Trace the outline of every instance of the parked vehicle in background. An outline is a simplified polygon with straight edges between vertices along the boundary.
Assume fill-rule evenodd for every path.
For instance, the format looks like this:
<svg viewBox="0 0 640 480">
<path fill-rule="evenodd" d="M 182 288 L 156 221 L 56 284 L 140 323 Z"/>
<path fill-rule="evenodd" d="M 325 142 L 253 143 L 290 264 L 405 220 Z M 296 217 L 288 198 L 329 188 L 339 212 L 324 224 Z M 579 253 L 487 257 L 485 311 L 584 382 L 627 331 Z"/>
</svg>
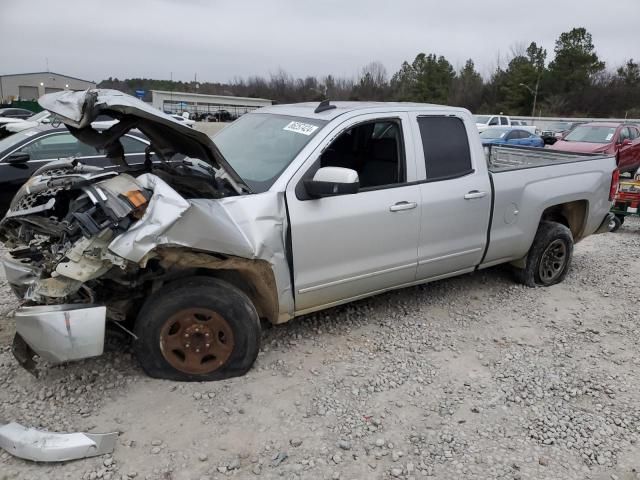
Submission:
<svg viewBox="0 0 640 480">
<path fill-rule="evenodd" d="M 636 125 L 625 123 L 591 122 L 577 126 L 562 138 L 557 140 L 550 148 L 558 151 L 586 153 L 596 153 L 616 156 L 619 172 L 630 172 L 633 176 L 640 167 L 640 128 Z"/>
<path fill-rule="evenodd" d="M 178 123 L 139 100 L 107 89 L 81 92 L 63 92 L 41 96 L 40 104 L 65 119 L 77 138 L 92 144 L 102 140 L 88 125 L 100 111 L 118 112 L 145 134 L 162 162 L 151 163 L 144 174 L 134 169 L 88 171 L 80 164 L 58 164 L 35 174 L 16 195 L 9 213 L 0 224 L 0 237 L 10 251 L 4 261 L 7 280 L 19 297 L 31 303 L 17 310 L 15 352 L 23 365 L 36 354 L 54 363 L 101 355 L 106 322 L 132 322 L 135 354 L 150 376 L 191 381 L 215 380 L 245 374 L 259 354 L 261 318 L 278 325 L 299 316 L 390 290 L 427 282 L 509 262 L 515 266 L 517 280 L 528 286 L 557 284 L 567 276 L 574 244 L 590 234 L 608 231 L 613 221 L 608 208 L 617 179 L 614 157 L 550 153 L 544 149 L 491 146 L 488 162 L 469 111 L 446 106 L 347 102 L 270 106 L 245 115 L 212 137 Z M 180 164 L 171 160 L 177 155 L 187 156 Z"/>
<path fill-rule="evenodd" d="M 9 135 L 43 125 L 50 125 L 55 128 L 59 127 L 62 123 L 56 119 L 50 112 L 44 110 L 25 120 L 17 119 L 9 119 L 12 121 L 7 123 L 2 123 L 2 119 L 0 119 L 0 138 L 3 138 Z M 118 121 L 106 115 L 100 115 L 92 124 L 95 128 L 102 129 L 108 128 L 118 122 Z"/>
<path fill-rule="evenodd" d="M 632 179 L 630 180 L 621 180 L 614 200 L 614 204 L 611 210 L 615 217 L 615 223 L 614 228 L 610 231 L 614 232 L 618 230 L 625 220 L 626 216 L 633 215 L 637 216 L 640 215 L 640 179 Z"/>
<path fill-rule="evenodd" d="M 229 111 L 225 110 L 217 110 L 219 111 L 206 113 L 203 117 L 203 121 L 214 122 L 230 122 L 235 119 Z"/>
<path fill-rule="evenodd" d="M 587 122 L 583 122 L 557 121 L 559 122 L 553 122 L 546 127 L 542 130 L 541 135 L 546 145 L 553 145 L 556 141 L 564 136 L 577 126 L 583 124 Z"/>
<path fill-rule="evenodd" d="M 11 119 L 11 122 L 4 123 L 0 123 L 0 138 L 27 129 L 36 127 L 42 124 L 49 124 L 51 113 L 45 110 L 44 110 L 26 119 Z"/>
<path fill-rule="evenodd" d="M 544 147 L 544 142 L 540 136 L 533 134 L 528 131 L 522 129 L 522 127 L 492 127 L 479 134 L 483 145 L 516 145 L 534 147 Z"/>
<path fill-rule="evenodd" d="M 529 126 L 520 121 L 511 120 L 510 116 L 502 115 L 476 115 L 475 120 L 476 126 L 479 132 L 481 133 L 489 128 L 495 127 L 497 126 L 508 127 L 517 125 L 524 130 L 528 131 L 531 133 L 535 134 L 537 130 L 535 126 Z"/>
<path fill-rule="evenodd" d="M 176 114 L 170 114 L 171 117 L 177 121 L 191 128 L 193 128 L 196 122 L 195 121 L 188 118 L 188 116 L 186 117 L 182 115 Z"/>
<path fill-rule="evenodd" d="M 26 119 L 34 115 L 34 112 L 26 109 L 20 108 L 0 108 L 0 117 L 13 118 L 22 119 Z"/>
<path fill-rule="evenodd" d="M 81 142 L 69 132 L 66 127 L 54 128 L 40 126 L 16 133 L 0 141 L 0 214 L 3 215 L 9 208 L 10 203 L 16 192 L 35 171 L 47 163 L 63 158 L 74 158 L 86 165 L 109 168 L 114 168 L 113 163 L 109 160 L 104 152 Z M 145 150 L 150 143 L 140 132 L 131 131 L 121 138 L 126 162 L 131 165 L 139 165 L 145 162 Z"/>
</svg>

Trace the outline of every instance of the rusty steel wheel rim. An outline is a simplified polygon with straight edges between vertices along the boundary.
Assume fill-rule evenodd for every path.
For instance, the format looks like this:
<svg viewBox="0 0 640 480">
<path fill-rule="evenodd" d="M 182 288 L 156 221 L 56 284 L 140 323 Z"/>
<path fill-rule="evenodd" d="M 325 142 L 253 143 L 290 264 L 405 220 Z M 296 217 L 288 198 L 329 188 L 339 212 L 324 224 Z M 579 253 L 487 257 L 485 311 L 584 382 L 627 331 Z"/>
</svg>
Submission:
<svg viewBox="0 0 640 480">
<path fill-rule="evenodd" d="M 232 330 L 228 322 L 219 314 L 213 310 L 205 308 L 192 308 L 179 311 L 168 319 L 164 324 L 160 333 L 160 346 L 163 356 L 170 365 L 179 371 L 190 374 L 207 374 L 215 371 L 225 364 L 229 358 L 234 348 L 234 339 Z"/>
</svg>

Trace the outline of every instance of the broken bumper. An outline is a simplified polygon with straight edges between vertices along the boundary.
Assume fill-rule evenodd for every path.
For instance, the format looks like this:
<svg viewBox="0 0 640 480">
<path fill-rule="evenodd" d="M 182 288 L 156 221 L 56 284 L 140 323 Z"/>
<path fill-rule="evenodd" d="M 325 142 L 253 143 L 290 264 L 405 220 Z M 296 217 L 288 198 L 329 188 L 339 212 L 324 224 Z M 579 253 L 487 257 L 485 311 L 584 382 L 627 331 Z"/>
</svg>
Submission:
<svg viewBox="0 0 640 480">
<path fill-rule="evenodd" d="M 117 433 L 98 434 L 80 433 L 72 433 L 64 434 L 40 431 L 35 429 L 25 427 L 16 423 L 11 423 L 4 426 L 0 425 L 0 447 L 14 456 L 28 460 L 42 462 L 58 462 L 103 455 L 113 451 L 118 437 Z"/>
<path fill-rule="evenodd" d="M 15 346 L 20 346 L 22 340 L 30 349 L 44 360 L 51 363 L 60 363 L 98 356 L 103 353 L 106 322 L 106 307 L 93 305 L 78 304 L 30 306 L 20 308 L 15 312 L 16 340 L 14 344 L 14 352 L 17 358 L 23 365 L 29 360 L 28 355 L 19 355 Z"/>
</svg>

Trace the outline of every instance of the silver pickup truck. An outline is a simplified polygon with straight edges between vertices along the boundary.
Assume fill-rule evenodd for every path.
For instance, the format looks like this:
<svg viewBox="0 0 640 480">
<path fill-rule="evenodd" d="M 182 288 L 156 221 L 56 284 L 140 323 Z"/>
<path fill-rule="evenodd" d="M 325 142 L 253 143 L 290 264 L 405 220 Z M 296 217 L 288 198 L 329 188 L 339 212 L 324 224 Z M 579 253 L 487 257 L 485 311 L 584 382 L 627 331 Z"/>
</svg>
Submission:
<svg viewBox="0 0 640 480">
<path fill-rule="evenodd" d="M 33 369 L 35 355 L 54 364 L 102 354 L 107 321 L 131 334 L 140 365 L 150 376 L 192 381 L 215 380 L 246 373 L 258 355 L 262 319 L 277 325 L 302 315 L 386 291 L 458 275 L 508 262 L 513 264 L 516 279 L 529 286 L 549 286 L 562 280 L 568 272 L 574 243 L 591 234 L 609 231 L 613 221 L 608 209 L 618 178 L 613 156 L 585 156 L 523 148 L 483 149 L 473 119 L 467 110 L 433 105 L 390 103 L 323 103 L 273 106 L 247 114 L 212 138 L 179 123 L 140 101 L 114 90 L 46 94 L 39 103 L 60 118 L 79 140 L 106 151 L 115 168 L 102 170 L 67 158 L 42 166 L 19 191 L 0 227 L 0 237 L 9 250 L 4 262 L 8 282 L 25 303 L 16 313 L 14 353 L 22 364 Z M 119 140 L 131 128 L 143 132 L 151 142 L 144 164 L 128 165 Z M 99 115 L 108 115 L 120 121 L 108 130 L 97 133 L 90 124 Z"/>
</svg>

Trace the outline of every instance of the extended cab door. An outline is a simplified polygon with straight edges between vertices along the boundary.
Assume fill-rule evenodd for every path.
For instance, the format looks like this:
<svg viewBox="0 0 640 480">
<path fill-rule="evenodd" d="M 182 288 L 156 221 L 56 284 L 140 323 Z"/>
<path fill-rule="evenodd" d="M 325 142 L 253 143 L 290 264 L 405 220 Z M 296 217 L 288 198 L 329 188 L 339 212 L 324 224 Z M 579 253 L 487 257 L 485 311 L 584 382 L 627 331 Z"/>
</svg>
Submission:
<svg viewBox="0 0 640 480">
<path fill-rule="evenodd" d="M 362 115 L 348 120 L 331 132 L 288 184 L 286 194 L 290 223 L 290 233 L 295 293 L 296 312 L 301 313 L 413 282 L 416 274 L 418 235 L 420 220 L 420 192 L 416 180 L 416 168 L 408 117 L 405 112 Z M 348 168 L 358 171 L 360 182 L 359 193 L 320 198 L 310 198 L 304 187 L 303 179 L 312 178 L 318 168 L 328 166 Z"/>
<path fill-rule="evenodd" d="M 417 279 L 428 279 L 471 270 L 480 263 L 486 246 L 491 206 L 492 190 L 484 156 L 478 141 L 471 150 L 467 130 L 472 136 L 477 134 L 472 124 L 465 125 L 463 117 L 413 114 L 412 119 L 415 134 L 419 138 L 415 145 L 419 175 L 424 179 L 420 184 L 420 194 L 422 206 L 420 219 L 421 229 L 419 238 Z"/>
</svg>

